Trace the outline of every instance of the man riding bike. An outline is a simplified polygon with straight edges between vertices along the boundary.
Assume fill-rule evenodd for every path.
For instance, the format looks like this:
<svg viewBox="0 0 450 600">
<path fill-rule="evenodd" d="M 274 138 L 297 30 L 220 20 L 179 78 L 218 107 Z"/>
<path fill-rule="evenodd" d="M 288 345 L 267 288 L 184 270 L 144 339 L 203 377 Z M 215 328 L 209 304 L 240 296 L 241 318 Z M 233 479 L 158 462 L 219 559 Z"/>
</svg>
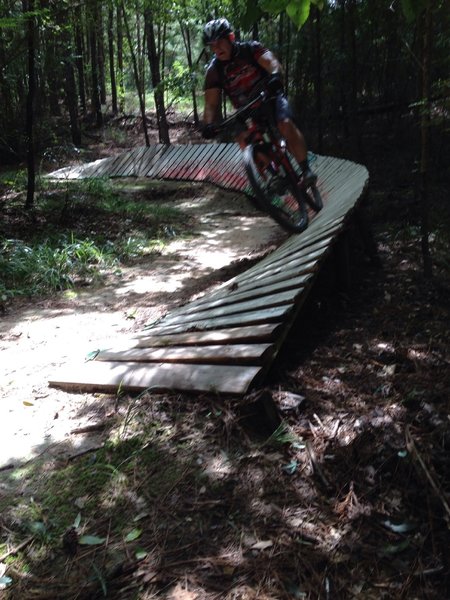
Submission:
<svg viewBox="0 0 450 600">
<path fill-rule="evenodd" d="M 316 183 L 317 177 L 311 170 L 308 163 L 306 142 L 303 135 L 293 122 L 292 115 L 287 99 L 284 94 L 281 73 L 281 65 L 272 52 L 256 41 L 244 42 L 237 42 L 232 27 L 226 18 L 219 18 L 205 24 L 203 35 L 203 43 L 211 48 L 215 55 L 207 67 L 204 89 L 205 95 L 204 123 L 202 134 L 206 140 L 215 136 L 213 124 L 220 113 L 222 91 L 226 94 L 235 108 L 245 105 L 252 96 L 255 88 L 265 80 L 268 91 L 275 96 L 274 109 L 278 129 L 285 140 L 288 148 L 300 166 L 306 184 L 310 185 Z M 243 132 L 236 138 L 241 147 L 245 147 L 245 133 Z"/>
</svg>

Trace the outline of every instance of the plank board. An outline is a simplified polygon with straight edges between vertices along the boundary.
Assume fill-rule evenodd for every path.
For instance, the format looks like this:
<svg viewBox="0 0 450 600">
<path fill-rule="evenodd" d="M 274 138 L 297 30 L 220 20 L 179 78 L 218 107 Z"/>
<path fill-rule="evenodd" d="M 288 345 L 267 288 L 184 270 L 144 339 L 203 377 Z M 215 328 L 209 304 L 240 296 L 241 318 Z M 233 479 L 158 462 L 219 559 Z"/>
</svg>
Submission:
<svg viewBox="0 0 450 600">
<path fill-rule="evenodd" d="M 81 365 L 75 365 L 60 370 L 49 381 L 49 386 L 62 388 L 73 391 L 90 391 L 94 389 L 105 392 L 115 393 L 119 389 L 132 392 L 176 390 L 185 391 L 218 393 L 234 395 L 241 395 L 247 392 L 251 384 L 260 371 L 260 367 L 254 366 L 234 366 L 167 364 L 163 363 L 158 365 L 127 362 L 116 362 L 92 361 Z"/>
<path fill-rule="evenodd" d="M 146 362 L 150 363 L 159 362 L 171 363 L 214 364 L 226 363 L 231 364 L 249 364 L 260 365 L 272 348 L 272 344 L 242 344 L 222 345 L 215 345 L 194 347 L 190 346 L 172 346 L 164 348 L 156 347 L 114 349 L 103 350 L 98 353 L 94 360 L 115 361 Z"/>
<path fill-rule="evenodd" d="M 194 331 L 186 333 L 160 335 L 154 334 L 151 329 L 148 334 L 144 332 L 136 335 L 130 341 L 130 347 L 138 347 L 177 346 L 182 345 L 186 346 L 193 345 L 197 346 L 206 345 L 217 343 L 224 345 L 236 343 L 260 343 L 266 341 L 273 341 L 282 327 L 282 325 L 274 323 L 264 324 L 223 329 L 218 329 L 210 331 Z"/>
<path fill-rule="evenodd" d="M 270 367 L 298 314 L 319 271 L 367 186 L 368 174 L 364 166 L 332 157 L 316 156 L 312 165 L 318 176 L 318 184 L 325 206 L 318 215 L 310 211 L 310 223 L 307 230 L 288 239 L 276 250 L 252 267 L 221 285 L 213 292 L 175 310 L 132 337 L 121 347 L 101 350 L 93 361 L 60 371 L 49 381 L 50 385 L 72 390 L 106 391 L 115 392 L 120 388 L 127 391 L 158 390 L 180 390 L 242 395 L 263 378 Z M 237 144 L 212 143 L 178 146 L 159 144 L 146 148 L 138 148 L 119 156 L 101 160 L 84 166 L 56 171 L 51 177 L 66 179 L 99 176 L 121 177 L 130 176 L 208 182 L 223 188 L 248 192 L 248 183 L 242 161 L 242 154 Z"/>
</svg>

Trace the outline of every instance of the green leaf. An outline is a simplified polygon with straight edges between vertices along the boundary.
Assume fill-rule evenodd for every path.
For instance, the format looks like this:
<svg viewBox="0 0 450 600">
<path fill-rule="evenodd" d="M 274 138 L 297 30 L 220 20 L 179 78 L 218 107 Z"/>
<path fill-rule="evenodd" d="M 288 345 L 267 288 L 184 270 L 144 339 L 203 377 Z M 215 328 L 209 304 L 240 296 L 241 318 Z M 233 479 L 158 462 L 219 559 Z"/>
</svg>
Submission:
<svg viewBox="0 0 450 600">
<path fill-rule="evenodd" d="M 102 538 L 97 536 L 89 535 L 84 535 L 79 538 L 79 544 L 82 545 L 102 545 L 106 540 L 106 538 Z"/>
<path fill-rule="evenodd" d="M 256 3 L 252 2 L 247 2 L 246 8 L 245 12 L 241 18 L 241 24 L 244 30 L 250 30 L 254 23 L 258 21 L 261 17 L 263 13 L 260 7 Z"/>
<path fill-rule="evenodd" d="M 81 521 L 81 513 L 78 513 L 78 514 L 74 521 L 73 526 L 74 527 L 77 529 L 80 525 Z"/>
<path fill-rule="evenodd" d="M 148 553 L 145 549 L 141 548 L 138 548 L 135 553 L 135 558 L 138 560 L 143 560 L 148 554 Z"/>
<path fill-rule="evenodd" d="M 421 14 L 424 10 L 426 6 L 426 0 L 401 0 L 402 9 L 408 23 L 414 22 Z"/>
<path fill-rule="evenodd" d="M 292 0 L 286 8 L 286 12 L 290 18 L 299 30 L 303 26 L 309 17 L 311 0 Z"/>
<path fill-rule="evenodd" d="M 132 530 L 125 536 L 125 542 L 129 542 L 133 541 L 137 539 L 141 536 L 143 530 L 136 528 Z"/>
<path fill-rule="evenodd" d="M 260 5 L 262 10 L 271 14 L 279 14 L 286 9 L 290 1 L 291 0 L 262 0 Z M 249 10 L 248 6 L 246 10 Z"/>
</svg>

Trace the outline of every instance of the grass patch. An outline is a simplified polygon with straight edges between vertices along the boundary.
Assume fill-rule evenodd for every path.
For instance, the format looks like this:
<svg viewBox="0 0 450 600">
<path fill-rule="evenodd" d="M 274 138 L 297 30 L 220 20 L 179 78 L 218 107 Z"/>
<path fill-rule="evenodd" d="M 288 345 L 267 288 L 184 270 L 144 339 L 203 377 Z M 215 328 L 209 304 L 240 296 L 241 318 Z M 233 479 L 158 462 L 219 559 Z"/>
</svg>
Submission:
<svg viewBox="0 0 450 600">
<path fill-rule="evenodd" d="M 34 297 L 69 289 L 99 283 L 107 274 L 119 274 L 122 265 L 131 265 L 149 256 L 161 253 L 167 241 L 175 236 L 188 235 L 190 223 L 183 214 L 169 203 L 172 195 L 166 194 L 163 203 L 158 192 L 153 199 L 152 188 L 142 188 L 136 194 L 117 189 L 110 180 L 99 179 L 53 182 L 44 179 L 33 211 L 24 211 L 20 174 L 4 173 L 1 184 L 9 187 L 9 195 L 5 193 L 5 206 L 0 227 L 0 300 L 4 302 L 19 296 Z"/>
</svg>

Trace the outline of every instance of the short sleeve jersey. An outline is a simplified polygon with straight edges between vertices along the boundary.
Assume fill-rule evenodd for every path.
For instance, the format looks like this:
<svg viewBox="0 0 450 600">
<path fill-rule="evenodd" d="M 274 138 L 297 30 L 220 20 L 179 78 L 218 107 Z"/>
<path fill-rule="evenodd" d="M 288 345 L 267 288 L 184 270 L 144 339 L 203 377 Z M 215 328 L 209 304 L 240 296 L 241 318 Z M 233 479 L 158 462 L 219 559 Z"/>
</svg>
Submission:
<svg viewBox="0 0 450 600">
<path fill-rule="evenodd" d="M 235 43 L 233 55 L 229 61 L 220 61 L 215 57 L 212 59 L 207 68 L 205 80 L 205 90 L 213 88 L 221 88 L 229 98 L 234 107 L 237 108 L 245 104 L 255 85 L 264 79 L 267 75 L 267 71 L 260 66 L 257 61 L 267 50 L 263 45 L 255 41 L 247 42 Z"/>
</svg>

